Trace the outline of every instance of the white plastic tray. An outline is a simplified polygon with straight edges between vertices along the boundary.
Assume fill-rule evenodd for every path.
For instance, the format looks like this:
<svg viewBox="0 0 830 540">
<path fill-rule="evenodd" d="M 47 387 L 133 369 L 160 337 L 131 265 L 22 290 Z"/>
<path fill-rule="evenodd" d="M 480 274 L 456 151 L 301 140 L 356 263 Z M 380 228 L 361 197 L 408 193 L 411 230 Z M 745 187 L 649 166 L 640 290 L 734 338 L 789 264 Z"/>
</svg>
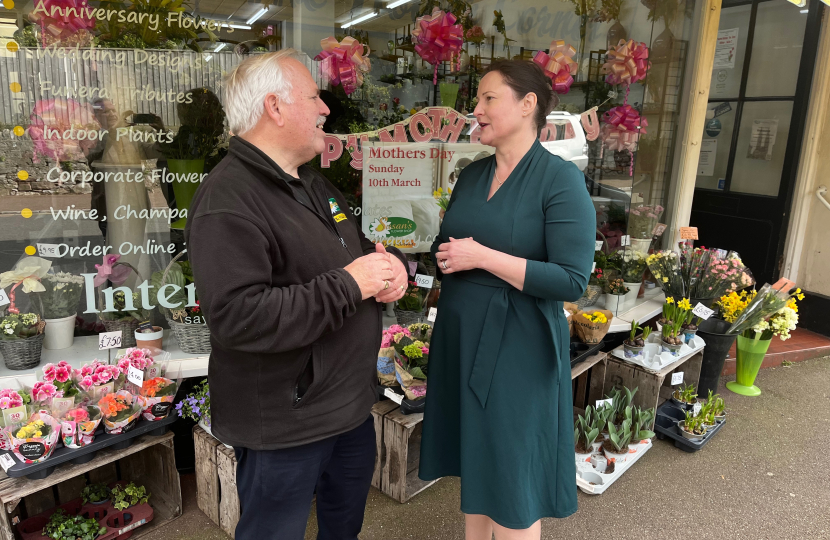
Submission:
<svg viewBox="0 0 830 540">
<path fill-rule="evenodd" d="M 576 482 L 579 489 L 585 493 L 591 495 L 597 495 L 601 494 L 646 453 L 653 445 L 650 439 L 646 444 L 639 444 L 636 453 L 629 453 L 625 462 L 621 463 L 615 463 L 615 471 L 611 474 L 599 473 L 590 462 L 581 461 L 577 461 L 576 465 L 577 469 Z M 592 454 L 592 458 L 597 455 L 602 455 L 601 449 L 598 453 Z"/>
<path fill-rule="evenodd" d="M 658 371 L 671 364 L 700 350 L 705 346 L 705 342 L 701 337 L 697 336 L 693 337 L 689 343 L 682 346 L 679 352 L 679 356 L 675 356 L 668 352 L 662 352 L 661 341 L 661 335 L 650 334 L 642 354 L 634 358 L 627 358 L 624 353 L 624 347 L 620 346 L 610 353 L 615 357 L 634 364 L 654 371 Z"/>
</svg>

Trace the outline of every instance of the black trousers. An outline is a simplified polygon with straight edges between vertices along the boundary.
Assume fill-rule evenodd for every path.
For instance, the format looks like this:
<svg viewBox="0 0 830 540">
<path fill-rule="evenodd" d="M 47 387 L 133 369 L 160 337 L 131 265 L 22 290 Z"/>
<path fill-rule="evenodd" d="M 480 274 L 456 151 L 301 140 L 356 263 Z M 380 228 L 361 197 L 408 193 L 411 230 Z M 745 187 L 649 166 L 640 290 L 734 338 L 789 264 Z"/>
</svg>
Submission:
<svg viewBox="0 0 830 540">
<path fill-rule="evenodd" d="M 259 451 L 238 447 L 234 448 L 237 460 L 237 486 L 241 508 L 241 516 L 235 532 L 235 540 L 303 540 L 315 487 L 318 528 L 318 540 L 357 540 L 363 521 L 366 502 L 373 472 L 376 450 L 376 440 L 373 420 L 371 416 L 361 426 L 340 435 L 302 446 L 282 450 Z"/>
</svg>

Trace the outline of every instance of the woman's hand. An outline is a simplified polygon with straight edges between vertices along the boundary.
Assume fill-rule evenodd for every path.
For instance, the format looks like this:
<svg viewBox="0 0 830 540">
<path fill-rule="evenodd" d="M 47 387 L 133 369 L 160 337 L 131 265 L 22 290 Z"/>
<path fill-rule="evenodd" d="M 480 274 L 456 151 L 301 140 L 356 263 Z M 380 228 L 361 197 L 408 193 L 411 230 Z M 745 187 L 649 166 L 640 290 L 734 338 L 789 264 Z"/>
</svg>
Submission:
<svg viewBox="0 0 830 540">
<path fill-rule="evenodd" d="M 478 268 L 482 268 L 482 262 L 488 255 L 491 250 L 470 238 L 458 240 L 450 237 L 450 242 L 441 244 L 436 254 L 438 261 L 438 266 L 442 273 L 446 274 Z"/>
</svg>

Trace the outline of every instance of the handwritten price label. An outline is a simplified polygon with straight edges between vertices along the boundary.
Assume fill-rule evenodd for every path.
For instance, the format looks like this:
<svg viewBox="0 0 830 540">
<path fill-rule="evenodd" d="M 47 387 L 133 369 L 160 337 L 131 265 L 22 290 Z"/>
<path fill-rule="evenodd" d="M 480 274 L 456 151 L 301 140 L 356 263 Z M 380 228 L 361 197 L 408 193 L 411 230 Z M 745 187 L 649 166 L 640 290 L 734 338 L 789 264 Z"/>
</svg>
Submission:
<svg viewBox="0 0 830 540">
<path fill-rule="evenodd" d="M 597 410 L 598 409 L 602 408 L 607 403 L 610 407 L 613 403 L 613 399 L 609 398 L 609 399 L 596 400 L 595 406 Z"/>
<path fill-rule="evenodd" d="M 714 313 L 714 310 L 706 307 L 702 304 L 698 303 L 693 310 L 693 314 L 699 317 L 704 320 L 708 320 Z"/>
<path fill-rule="evenodd" d="M 599 240 L 595 242 L 595 251 L 600 251 L 603 247 L 603 241 Z"/>
<path fill-rule="evenodd" d="M 49 244 L 37 243 L 38 252 L 38 256 L 45 257 L 58 258 L 62 256 L 59 253 L 59 245 L 55 244 Z"/>
<path fill-rule="evenodd" d="M 143 385 L 144 379 L 144 375 L 143 371 L 136 368 L 132 366 L 129 366 L 127 376 L 127 380 L 138 386 L 140 389 Z"/>
<path fill-rule="evenodd" d="M 122 331 L 114 331 L 110 332 L 100 333 L 98 343 L 99 350 L 104 350 L 116 348 L 120 348 L 122 340 Z"/>
<path fill-rule="evenodd" d="M 419 287 L 428 288 L 432 289 L 434 278 L 431 276 L 420 274 L 416 274 L 415 281 Z"/>
<path fill-rule="evenodd" d="M 661 236 L 665 231 L 667 227 L 667 225 L 666 224 L 658 223 L 653 230 L 652 235 L 653 236 Z"/>
<path fill-rule="evenodd" d="M 436 307 L 432 307 L 429 311 L 427 319 L 430 322 L 435 322 L 437 315 L 437 309 Z"/>
<path fill-rule="evenodd" d="M 671 385 L 678 385 L 683 383 L 684 377 L 684 372 L 673 372 L 672 375 L 671 381 Z"/>
<path fill-rule="evenodd" d="M 680 230 L 681 239 L 686 240 L 697 240 L 699 239 L 698 235 L 698 231 L 697 227 L 681 227 Z"/>
<path fill-rule="evenodd" d="M 4 306 L 10 303 L 10 301 L 5 290 L 4 289 L 0 289 L 0 306 Z"/>
<path fill-rule="evenodd" d="M 621 238 L 621 247 L 631 246 L 631 240 L 630 235 L 623 235 Z"/>
<path fill-rule="evenodd" d="M 693 415 L 696 416 L 700 413 L 702 406 L 700 402 L 696 402 L 693 406 Z"/>
<path fill-rule="evenodd" d="M 398 404 L 402 404 L 403 396 L 394 392 L 394 391 L 388 388 L 384 390 L 384 395 L 393 401 Z"/>
</svg>

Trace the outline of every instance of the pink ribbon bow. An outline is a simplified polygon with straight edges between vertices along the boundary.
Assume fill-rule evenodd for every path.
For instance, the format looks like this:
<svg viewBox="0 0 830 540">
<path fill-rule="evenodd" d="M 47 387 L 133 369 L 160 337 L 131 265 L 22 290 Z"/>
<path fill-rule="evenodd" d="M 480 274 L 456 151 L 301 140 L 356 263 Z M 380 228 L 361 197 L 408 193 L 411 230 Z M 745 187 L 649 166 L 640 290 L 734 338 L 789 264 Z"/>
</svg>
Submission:
<svg viewBox="0 0 830 540">
<path fill-rule="evenodd" d="M 59 43 L 69 46 L 73 41 L 78 43 L 82 46 L 88 46 L 88 42 L 92 35 L 87 32 L 96 26 L 96 20 L 88 15 L 86 10 L 90 7 L 87 0 L 43 0 L 42 5 L 46 13 L 39 12 L 28 15 L 31 21 L 41 26 L 44 45 Z M 61 8 L 53 13 L 53 7 Z M 79 40 L 79 35 L 84 38 Z"/>
<path fill-rule="evenodd" d="M 346 95 L 350 95 L 363 84 L 364 73 L 369 72 L 372 66 L 368 57 L 370 52 L 369 48 L 360 43 L 352 37 L 347 36 L 339 43 L 335 37 L 324 38 L 321 42 L 322 51 L 314 59 L 322 62 L 321 67 L 324 77 L 333 85 L 342 84 Z"/>
<path fill-rule="evenodd" d="M 602 139 L 605 146 L 614 151 L 628 150 L 632 152 L 636 150 L 640 134 L 646 134 L 647 118 L 641 118 L 636 109 L 629 105 L 613 107 L 603 115 Z"/>
<path fill-rule="evenodd" d="M 576 49 L 573 46 L 565 44 L 564 40 L 553 40 L 550 45 L 549 54 L 541 50 L 537 52 L 532 61 L 539 65 L 544 71 L 546 75 L 552 79 L 554 91 L 559 94 L 567 94 L 573 82 L 573 76 L 577 71 L 577 63 L 573 58 L 576 53 Z"/>
<path fill-rule="evenodd" d="M 607 74 L 605 79 L 607 83 L 612 85 L 623 84 L 629 85 L 645 78 L 650 65 L 648 60 L 649 50 L 645 43 L 638 43 L 633 40 L 621 40 L 616 48 L 607 53 L 608 60 L 603 64 L 603 72 Z"/>
<path fill-rule="evenodd" d="M 463 28 L 461 24 L 456 24 L 456 18 L 453 14 L 445 12 L 436 6 L 431 15 L 419 17 L 416 21 L 416 28 L 411 32 L 416 52 L 427 62 L 435 66 L 435 71 L 433 83 L 437 85 L 437 78 L 438 64 L 443 61 L 452 61 L 456 56 L 460 59 L 459 53 L 463 44 Z"/>
</svg>

